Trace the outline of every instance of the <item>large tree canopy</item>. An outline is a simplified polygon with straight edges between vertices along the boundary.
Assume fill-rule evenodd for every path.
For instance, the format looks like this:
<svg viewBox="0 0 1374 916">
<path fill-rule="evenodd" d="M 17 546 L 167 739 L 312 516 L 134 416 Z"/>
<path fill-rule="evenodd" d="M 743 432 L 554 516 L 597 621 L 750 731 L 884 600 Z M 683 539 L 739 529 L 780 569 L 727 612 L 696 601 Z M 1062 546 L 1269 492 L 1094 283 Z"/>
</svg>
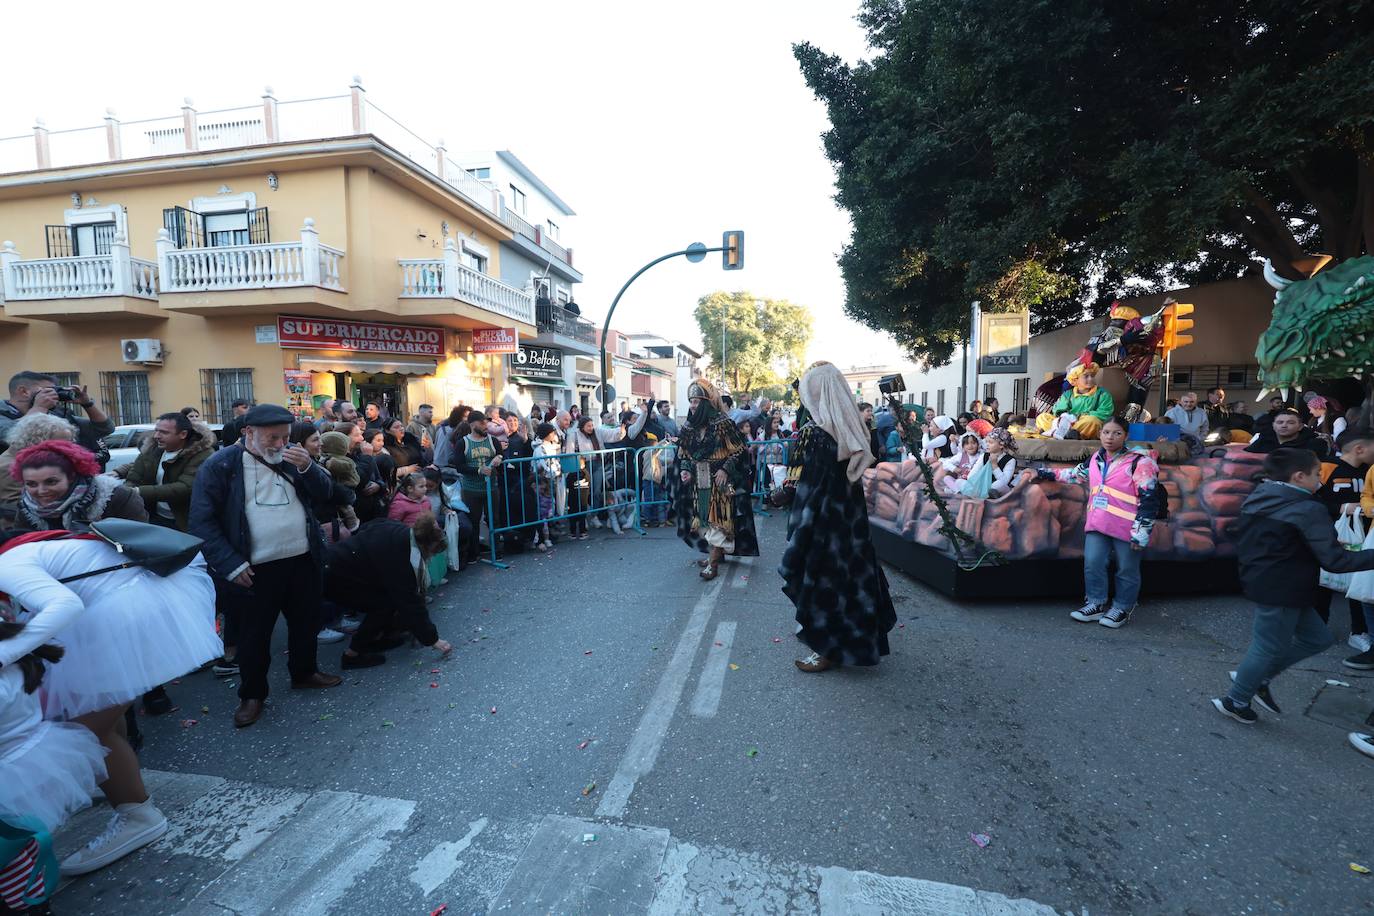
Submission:
<svg viewBox="0 0 1374 916">
<path fill-rule="evenodd" d="M 694 313 L 715 375 L 724 377 L 732 391 L 738 392 L 763 393 L 762 389 L 781 384 L 799 375 L 812 332 L 812 317 L 808 308 L 782 299 L 759 298 L 748 292 L 716 292 L 700 298 Z M 725 331 L 722 355 L 722 321 Z"/>
<path fill-rule="evenodd" d="M 860 17 L 875 54 L 854 66 L 805 43 L 794 49 L 808 84 L 828 108 L 832 128 L 824 136 L 825 150 L 837 168 L 838 203 L 852 215 L 853 237 L 841 257 L 850 316 L 895 335 L 915 357 L 943 363 L 964 336 L 969 301 L 980 298 L 988 309 L 1031 309 L 1038 331 L 1082 316 L 1084 309 L 1129 289 L 1152 293 L 1168 286 L 1239 276 L 1268 257 L 1283 277 L 1302 278 L 1294 262 L 1317 250 L 1348 259 L 1374 246 L 1374 1 L 1352 0 L 1285 3 L 1269 0 L 865 0 Z"/>
</svg>

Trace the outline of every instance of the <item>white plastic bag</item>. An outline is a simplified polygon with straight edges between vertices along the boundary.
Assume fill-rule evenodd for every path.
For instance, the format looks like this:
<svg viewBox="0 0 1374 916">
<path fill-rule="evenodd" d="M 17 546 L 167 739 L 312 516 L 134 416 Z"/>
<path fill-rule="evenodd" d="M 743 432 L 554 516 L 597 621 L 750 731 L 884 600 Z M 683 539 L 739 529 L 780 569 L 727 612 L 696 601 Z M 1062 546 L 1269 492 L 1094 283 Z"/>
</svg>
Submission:
<svg viewBox="0 0 1374 916">
<path fill-rule="evenodd" d="M 1348 598 L 1365 603 L 1374 603 L 1374 569 L 1351 574 L 1347 592 Z M 1362 545 L 1362 549 L 1374 549 L 1374 526 L 1371 526 L 1364 539 Z"/>
<path fill-rule="evenodd" d="M 1361 518 L 1358 514 L 1353 516 L 1342 514 L 1335 523 L 1336 539 L 1349 550 L 1361 549 L 1364 539 Z M 1347 592 L 1353 573 L 1334 573 L 1323 569 L 1320 573 L 1319 582 L 1320 586 L 1341 593 Z"/>
<path fill-rule="evenodd" d="M 460 545 L 460 522 L 457 512 L 451 508 L 445 510 L 445 533 L 447 541 L 447 557 L 450 570 L 457 571 L 462 568 L 462 561 Z"/>
</svg>

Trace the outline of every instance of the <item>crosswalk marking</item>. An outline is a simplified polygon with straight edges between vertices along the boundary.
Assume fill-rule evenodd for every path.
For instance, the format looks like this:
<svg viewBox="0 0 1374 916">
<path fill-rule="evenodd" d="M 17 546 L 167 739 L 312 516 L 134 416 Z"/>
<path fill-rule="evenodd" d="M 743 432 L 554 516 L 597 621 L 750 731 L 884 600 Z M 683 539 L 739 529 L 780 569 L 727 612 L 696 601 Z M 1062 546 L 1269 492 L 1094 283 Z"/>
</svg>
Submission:
<svg viewBox="0 0 1374 916">
<path fill-rule="evenodd" d="M 469 848 L 474 840 L 488 824 L 488 819 L 484 817 L 470 823 L 468 833 L 458 841 L 441 843 L 417 863 L 410 876 L 411 881 L 418 885 L 426 897 L 450 878 L 458 867 L 461 855 Z"/>
<path fill-rule="evenodd" d="M 737 560 L 732 571 L 731 587 L 735 589 L 742 589 L 748 586 L 754 563 L 756 559 L 755 557 L 744 557 Z"/>
<path fill-rule="evenodd" d="M 716 714 L 721 700 L 726 672 L 737 623 L 733 621 L 724 621 L 717 625 L 712 644 L 708 649 L 699 682 L 690 709 L 692 715 L 701 718 L 711 718 Z"/>
</svg>

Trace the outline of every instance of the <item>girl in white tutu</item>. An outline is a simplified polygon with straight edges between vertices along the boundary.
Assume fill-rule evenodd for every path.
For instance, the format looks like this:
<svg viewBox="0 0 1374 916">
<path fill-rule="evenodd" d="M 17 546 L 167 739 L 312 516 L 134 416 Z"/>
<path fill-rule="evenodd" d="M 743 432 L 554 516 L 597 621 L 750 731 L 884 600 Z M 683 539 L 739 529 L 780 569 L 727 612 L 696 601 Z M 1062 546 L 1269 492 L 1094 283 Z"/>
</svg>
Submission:
<svg viewBox="0 0 1374 916">
<path fill-rule="evenodd" d="M 99 868 L 160 837 L 167 829 L 166 819 L 151 802 L 142 781 L 137 758 L 117 728 L 129 703 L 147 690 L 182 675 L 219 656 L 221 649 L 214 627 L 214 591 L 202 559 L 164 578 L 140 568 L 120 569 L 63 584 L 57 580 L 118 565 L 126 558 L 95 536 L 46 531 L 10 535 L 0 546 L 0 590 L 11 597 L 17 618 L 28 626 L 0 650 L 22 655 L 51 640 L 63 645 L 67 659 L 48 673 L 41 698 L 45 719 L 67 718 L 87 727 L 107 750 L 108 779 L 101 786 L 116 812 L 108 830 L 62 863 L 63 875 L 82 874 Z"/>
<path fill-rule="evenodd" d="M 45 644 L 20 657 L 11 651 L 13 638 L 21 634 L 25 625 L 0 621 L 0 816 L 12 821 L 24 817 L 36 817 L 49 833 L 55 832 L 71 814 L 88 806 L 96 787 L 106 779 L 105 750 L 90 730 L 78 724 L 43 721 L 37 691 L 44 676 L 44 662 L 54 663 L 62 658 L 63 648 Z"/>
</svg>

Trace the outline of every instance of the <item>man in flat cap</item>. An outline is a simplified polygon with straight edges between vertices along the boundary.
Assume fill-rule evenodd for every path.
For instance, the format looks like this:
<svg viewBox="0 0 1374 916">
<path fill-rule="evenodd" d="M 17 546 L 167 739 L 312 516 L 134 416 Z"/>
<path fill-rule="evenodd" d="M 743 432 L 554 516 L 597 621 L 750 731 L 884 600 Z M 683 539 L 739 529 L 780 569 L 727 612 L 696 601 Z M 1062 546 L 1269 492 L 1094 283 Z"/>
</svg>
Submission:
<svg viewBox="0 0 1374 916">
<path fill-rule="evenodd" d="M 331 477 L 301 446 L 288 443 L 293 415 L 282 406 L 267 404 L 252 407 L 243 417 L 241 440 L 206 459 L 196 477 L 189 519 L 190 532 L 204 540 L 203 553 L 215 580 L 225 618 L 225 643 L 237 646 L 241 702 L 233 717 L 236 728 L 250 726 L 260 718 L 268 692 L 271 638 L 279 614 L 286 617 L 289 649 L 288 666 L 293 688 L 326 688 L 340 685 L 342 678 L 318 671 L 316 657 L 320 624 L 324 543 L 319 526 L 310 505 L 329 501 L 334 484 Z"/>
</svg>

